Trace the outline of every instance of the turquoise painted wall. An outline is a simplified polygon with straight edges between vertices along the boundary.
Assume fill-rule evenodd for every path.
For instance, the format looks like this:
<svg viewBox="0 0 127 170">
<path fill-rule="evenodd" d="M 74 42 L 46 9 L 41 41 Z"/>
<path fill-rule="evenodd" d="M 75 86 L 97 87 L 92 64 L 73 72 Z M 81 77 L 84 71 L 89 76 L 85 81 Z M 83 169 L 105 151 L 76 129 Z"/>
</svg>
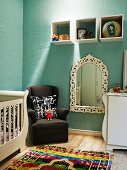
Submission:
<svg viewBox="0 0 127 170">
<path fill-rule="evenodd" d="M 0 89 L 15 90 L 21 90 L 22 88 L 22 73 L 23 53 L 23 0 L 0 0 Z"/>
<path fill-rule="evenodd" d="M 120 1 L 118 0 L 88 0 L 62 0 L 64 1 L 56 0 L 52 1 L 48 0 L 25 0 L 24 3 L 24 49 L 23 72 L 23 89 L 30 85 L 35 84 L 49 84 L 58 86 L 60 93 L 59 106 L 69 108 L 69 104 L 70 74 L 71 69 L 73 65 L 78 59 L 83 57 L 87 54 L 90 53 L 94 56 L 102 60 L 108 69 L 109 75 L 109 90 L 117 81 L 122 87 L 123 50 L 127 48 L 127 9 L 126 11 L 127 1 L 125 0 Z M 63 45 L 57 46 L 50 43 L 50 27 L 51 21 L 72 20 L 92 17 L 96 17 L 99 24 L 101 16 L 113 15 L 117 15 L 119 14 L 124 14 L 124 37 L 123 41 L 119 42 L 112 42 L 104 43 L 100 42 L 91 44 L 83 44 L 79 45 L 76 43 L 73 45 Z M 71 128 L 97 131 L 101 131 L 103 119 L 103 115 L 85 113 L 75 113 L 71 112 L 68 117 L 69 127 Z"/>
<path fill-rule="evenodd" d="M 52 1 L 48 0 L 0 0 L 0 60 L 1 58 L 0 66 L 1 70 L 0 71 L 0 89 L 10 89 L 17 90 L 26 89 L 27 86 L 34 84 L 49 84 L 58 86 L 60 91 L 59 106 L 69 108 L 70 72 L 73 65 L 77 60 L 83 57 L 90 52 L 94 56 L 102 60 L 107 67 L 109 72 L 109 89 L 117 82 L 122 86 L 123 51 L 125 49 L 127 49 L 127 15 L 126 8 L 127 4 L 126 0 L 106 0 L 88 0 L 90 1 L 82 0 L 62 0 L 64 1 L 56 0 Z M 50 43 L 50 34 L 51 32 L 50 27 L 51 21 L 60 20 L 72 20 L 92 17 L 96 17 L 99 24 L 100 16 L 115 15 L 124 14 L 124 38 L 122 42 L 114 42 L 104 43 L 100 42 L 91 44 L 83 44 L 79 45 L 76 43 L 73 45 L 68 45 L 56 46 Z M 88 130 L 101 131 L 103 115 L 85 113 L 75 113 L 71 112 L 68 117 L 69 127 L 76 129 L 83 129 Z"/>
</svg>

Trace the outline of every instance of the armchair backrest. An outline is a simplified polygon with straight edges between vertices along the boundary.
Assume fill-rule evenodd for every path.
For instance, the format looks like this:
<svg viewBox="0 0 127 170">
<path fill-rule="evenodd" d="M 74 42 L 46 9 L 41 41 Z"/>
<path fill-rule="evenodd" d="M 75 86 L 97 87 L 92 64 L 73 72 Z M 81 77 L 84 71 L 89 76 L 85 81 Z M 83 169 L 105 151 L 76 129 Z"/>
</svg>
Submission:
<svg viewBox="0 0 127 170">
<path fill-rule="evenodd" d="M 28 107 L 32 107 L 32 102 L 31 104 L 30 96 L 34 96 L 41 97 L 43 96 L 44 97 L 56 95 L 56 107 L 58 104 L 58 100 L 59 92 L 57 87 L 48 85 L 34 85 L 30 86 L 27 88 L 29 92 L 27 99 L 27 105 Z"/>
</svg>

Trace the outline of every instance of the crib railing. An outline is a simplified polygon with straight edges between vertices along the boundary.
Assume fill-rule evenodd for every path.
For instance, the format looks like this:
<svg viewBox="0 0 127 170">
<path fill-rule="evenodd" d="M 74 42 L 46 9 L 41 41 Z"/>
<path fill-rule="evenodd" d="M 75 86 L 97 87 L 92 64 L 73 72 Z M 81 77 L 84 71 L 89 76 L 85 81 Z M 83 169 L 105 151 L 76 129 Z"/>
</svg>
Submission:
<svg viewBox="0 0 127 170">
<path fill-rule="evenodd" d="M 6 158 L 16 151 L 20 151 L 21 153 L 25 148 L 26 150 L 26 140 L 28 129 L 28 124 L 27 105 L 27 100 L 28 90 L 24 91 L 14 91 L 0 90 L 0 161 L 4 160 Z"/>
<path fill-rule="evenodd" d="M 14 138 L 20 135 L 21 131 L 22 131 L 24 115 L 23 112 L 23 99 L 17 99 L 15 100 L 0 102 L 0 133 L 1 131 L 0 140 L 0 145 L 5 144 L 7 142 L 8 142 Z"/>
</svg>

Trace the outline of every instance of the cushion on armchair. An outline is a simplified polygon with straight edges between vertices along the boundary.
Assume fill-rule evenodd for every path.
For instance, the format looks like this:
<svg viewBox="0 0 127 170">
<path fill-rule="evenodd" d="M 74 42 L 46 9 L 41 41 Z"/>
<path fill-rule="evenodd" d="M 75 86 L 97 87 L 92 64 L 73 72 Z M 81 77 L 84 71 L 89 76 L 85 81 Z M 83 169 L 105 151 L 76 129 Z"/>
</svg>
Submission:
<svg viewBox="0 0 127 170">
<path fill-rule="evenodd" d="M 39 119 L 41 119 L 45 117 L 43 105 L 44 101 L 43 103 L 43 99 L 35 96 L 31 96 L 33 104 L 33 107 L 36 114 L 36 118 Z"/>
<path fill-rule="evenodd" d="M 57 117 L 56 110 L 56 95 L 52 95 L 54 96 L 50 96 L 44 97 L 42 96 L 41 98 L 36 96 L 30 96 L 30 97 L 32 100 L 33 108 L 35 112 L 37 120 L 38 119 L 46 118 L 46 117 L 45 113 L 50 109 L 52 109 L 52 118 L 55 117 L 55 118 Z"/>
</svg>

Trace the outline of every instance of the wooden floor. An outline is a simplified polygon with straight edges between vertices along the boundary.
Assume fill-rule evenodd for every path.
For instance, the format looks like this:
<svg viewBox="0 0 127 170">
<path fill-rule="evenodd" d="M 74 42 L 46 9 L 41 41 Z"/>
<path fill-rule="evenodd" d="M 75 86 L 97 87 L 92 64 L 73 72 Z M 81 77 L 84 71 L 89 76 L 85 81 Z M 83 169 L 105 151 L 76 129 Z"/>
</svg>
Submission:
<svg viewBox="0 0 127 170">
<path fill-rule="evenodd" d="M 92 151 L 101 151 L 106 152 L 105 147 L 106 149 L 106 146 L 104 140 L 100 137 L 89 136 L 76 134 L 69 134 L 69 139 L 67 143 L 55 144 L 53 144 L 58 146 L 65 147 L 68 149 L 76 149 Z M 127 170 L 127 152 L 122 152 L 116 151 L 118 152 L 113 152 L 114 158 L 113 163 L 112 170 Z M 28 147 L 25 151 L 17 155 L 11 159 L 6 161 L 5 163 L 0 166 L 0 170 L 4 170 L 4 168 L 8 166 L 11 162 L 19 157 L 23 154 L 30 149 L 32 148 L 30 147 Z"/>
</svg>

